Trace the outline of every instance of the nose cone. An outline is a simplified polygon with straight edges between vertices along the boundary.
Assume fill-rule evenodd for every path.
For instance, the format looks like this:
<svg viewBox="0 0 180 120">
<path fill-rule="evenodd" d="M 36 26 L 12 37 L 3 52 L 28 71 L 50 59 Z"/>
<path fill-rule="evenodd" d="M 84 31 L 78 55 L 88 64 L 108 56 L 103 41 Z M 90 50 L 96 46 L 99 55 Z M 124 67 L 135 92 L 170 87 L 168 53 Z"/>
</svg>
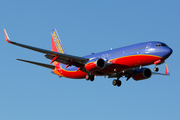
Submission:
<svg viewBox="0 0 180 120">
<path fill-rule="evenodd" d="M 171 48 L 167 47 L 165 48 L 164 48 L 163 52 L 164 50 L 164 58 L 167 58 L 172 54 L 173 50 Z"/>
</svg>

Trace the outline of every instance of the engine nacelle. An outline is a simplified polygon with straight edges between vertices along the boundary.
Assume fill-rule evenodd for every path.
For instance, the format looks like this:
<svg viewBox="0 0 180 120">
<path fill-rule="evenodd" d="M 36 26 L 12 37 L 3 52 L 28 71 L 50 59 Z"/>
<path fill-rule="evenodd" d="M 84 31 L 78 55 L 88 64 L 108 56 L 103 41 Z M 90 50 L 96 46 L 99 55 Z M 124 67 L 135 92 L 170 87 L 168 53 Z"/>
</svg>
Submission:
<svg viewBox="0 0 180 120">
<path fill-rule="evenodd" d="M 96 58 L 94 59 L 90 61 L 88 61 L 90 62 L 86 64 L 85 67 L 87 71 L 96 71 L 104 68 L 105 67 L 107 62 L 103 59 L 101 58 Z"/>
<path fill-rule="evenodd" d="M 147 79 L 151 77 L 152 73 L 150 69 L 148 68 L 140 68 L 142 69 L 137 69 L 135 70 L 133 75 L 132 78 L 137 81 Z"/>
</svg>

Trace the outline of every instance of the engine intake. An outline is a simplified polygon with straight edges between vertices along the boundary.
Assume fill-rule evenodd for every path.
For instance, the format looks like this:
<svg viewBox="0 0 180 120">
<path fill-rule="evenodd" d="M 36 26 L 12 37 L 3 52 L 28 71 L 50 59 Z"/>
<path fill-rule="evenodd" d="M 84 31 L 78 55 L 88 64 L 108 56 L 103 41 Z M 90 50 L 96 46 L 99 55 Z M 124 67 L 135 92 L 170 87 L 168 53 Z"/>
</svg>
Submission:
<svg viewBox="0 0 180 120">
<path fill-rule="evenodd" d="M 105 59 L 100 58 L 96 60 L 96 65 L 98 68 L 103 69 L 105 67 L 106 63 L 104 60 Z"/>
<path fill-rule="evenodd" d="M 147 79 L 151 77 L 152 73 L 150 69 L 148 68 L 140 68 L 142 69 L 138 69 L 134 71 L 134 76 L 133 74 L 132 78 L 137 81 Z"/>
<path fill-rule="evenodd" d="M 98 58 L 94 59 L 88 62 L 85 66 L 86 70 L 90 71 L 94 71 L 102 69 L 105 67 L 107 62 L 103 59 L 101 58 Z"/>
</svg>

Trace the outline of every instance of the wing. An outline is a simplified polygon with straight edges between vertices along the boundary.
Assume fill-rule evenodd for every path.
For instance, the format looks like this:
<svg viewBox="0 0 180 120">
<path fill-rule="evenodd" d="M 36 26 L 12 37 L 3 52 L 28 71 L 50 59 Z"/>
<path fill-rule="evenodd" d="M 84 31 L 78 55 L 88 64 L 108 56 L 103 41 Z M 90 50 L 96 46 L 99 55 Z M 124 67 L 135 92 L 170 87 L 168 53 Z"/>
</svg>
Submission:
<svg viewBox="0 0 180 120">
<path fill-rule="evenodd" d="M 167 64 L 165 64 L 165 73 L 162 73 L 152 72 L 152 75 L 164 75 L 169 76 L 170 75 Z"/>
<path fill-rule="evenodd" d="M 74 61 L 72 65 L 78 66 L 81 65 L 85 65 L 85 63 L 88 63 L 86 62 L 90 60 L 87 58 L 80 57 L 66 54 L 63 54 L 58 52 L 54 52 L 52 51 L 39 48 L 30 46 L 15 42 L 11 41 L 5 29 L 4 28 L 4 32 L 6 40 L 8 43 L 12 44 L 25 48 L 35 51 L 46 54 L 45 56 L 50 59 L 52 59 L 52 62 L 56 60 L 57 61 L 62 63 L 67 64 L 71 61 Z"/>
<path fill-rule="evenodd" d="M 24 60 L 20 59 L 16 59 L 16 60 L 25 62 L 29 63 L 43 67 L 53 69 L 55 69 L 55 66 L 47 64 L 35 62 L 33 61 Z"/>
<path fill-rule="evenodd" d="M 169 76 L 170 74 L 171 73 L 168 74 L 164 73 L 160 73 L 152 72 L 152 75 L 162 75 Z"/>
</svg>

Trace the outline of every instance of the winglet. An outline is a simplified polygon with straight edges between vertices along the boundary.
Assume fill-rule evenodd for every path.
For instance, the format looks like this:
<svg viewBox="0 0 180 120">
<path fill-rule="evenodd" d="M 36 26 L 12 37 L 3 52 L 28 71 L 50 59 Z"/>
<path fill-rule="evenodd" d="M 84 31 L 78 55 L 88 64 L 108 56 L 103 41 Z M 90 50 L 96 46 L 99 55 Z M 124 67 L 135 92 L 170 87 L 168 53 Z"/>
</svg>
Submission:
<svg viewBox="0 0 180 120">
<path fill-rule="evenodd" d="M 168 76 L 170 74 L 168 68 L 167 64 L 165 64 L 165 72 Z"/>
<path fill-rule="evenodd" d="M 5 38 L 8 43 L 11 43 L 10 39 L 5 29 L 4 30 Z"/>
</svg>

